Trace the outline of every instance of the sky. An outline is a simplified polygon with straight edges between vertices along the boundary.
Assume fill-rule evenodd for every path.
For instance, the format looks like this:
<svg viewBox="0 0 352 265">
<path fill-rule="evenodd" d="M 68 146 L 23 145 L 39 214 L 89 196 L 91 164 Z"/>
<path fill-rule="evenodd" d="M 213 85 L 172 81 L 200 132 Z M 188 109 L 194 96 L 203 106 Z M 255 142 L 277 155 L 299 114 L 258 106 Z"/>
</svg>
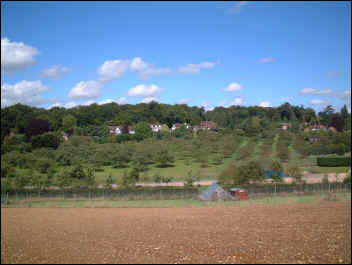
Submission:
<svg viewBox="0 0 352 265">
<path fill-rule="evenodd" d="M 1 107 L 9 106 L 17 103 L 46 108 L 57 106 L 68 108 L 95 103 L 102 104 L 112 102 L 120 104 L 135 104 L 153 101 L 169 104 L 187 104 L 191 106 L 203 106 L 207 111 L 219 106 L 228 107 L 233 105 L 248 106 L 276 107 L 286 102 L 295 105 L 302 105 L 320 111 L 330 104 L 338 111 L 347 103 L 350 112 L 351 98 L 351 5 L 349 1 L 315 2 L 256 2 L 248 1 L 226 2 L 27 2 L 11 2 L 1 1 Z"/>
</svg>

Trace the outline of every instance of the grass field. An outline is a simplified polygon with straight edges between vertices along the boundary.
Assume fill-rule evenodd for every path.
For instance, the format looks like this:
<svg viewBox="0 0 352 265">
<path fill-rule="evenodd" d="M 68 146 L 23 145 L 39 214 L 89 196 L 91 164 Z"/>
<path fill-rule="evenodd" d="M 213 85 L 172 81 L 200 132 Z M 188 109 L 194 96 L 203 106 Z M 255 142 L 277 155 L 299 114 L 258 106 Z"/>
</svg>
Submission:
<svg viewBox="0 0 352 265">
<path fill-rule="evenodd" d="M 280 195 L 255 198 L 249 200 L 237 201 L 222 201 L 206 202 L 192 199 L 184 200 L 107 200 L 100 199 L 92 200 L 74 200 L 70 199 L 62 200 L 57 200 L 37 199 L 31 202 L 20 200 L 19 201 L 11 200 L 10 208 L 32 207 L 31 208 L 59 207 L 95 208 L 172 208 L 199 207 L 230 206 L 248 205 L 261 204 L 279 204 L 302 203 L 314 203 L 328 201 L 351 201 L 351 193 L 320 193 L 311 195 L 306 194 L 300 195 Z"/>
</svg>

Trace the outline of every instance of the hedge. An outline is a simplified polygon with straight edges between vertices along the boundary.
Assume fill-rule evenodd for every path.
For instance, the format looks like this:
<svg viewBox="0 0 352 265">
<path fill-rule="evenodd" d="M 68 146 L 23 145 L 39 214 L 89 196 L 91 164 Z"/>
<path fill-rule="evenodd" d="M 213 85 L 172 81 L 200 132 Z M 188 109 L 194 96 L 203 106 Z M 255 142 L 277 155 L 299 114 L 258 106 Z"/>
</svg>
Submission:
<svg viewBox="0 0 352 265">
<path fill-rule="evenodd" d="M 318 166 L 327 167 L 336 167 L 341 166 L 341 167 L 345 166 L 346 167 L 351 165 L 351 158 L 349 157 L 318 157 L 317 160 L 317 164 Z"/>
</svg>

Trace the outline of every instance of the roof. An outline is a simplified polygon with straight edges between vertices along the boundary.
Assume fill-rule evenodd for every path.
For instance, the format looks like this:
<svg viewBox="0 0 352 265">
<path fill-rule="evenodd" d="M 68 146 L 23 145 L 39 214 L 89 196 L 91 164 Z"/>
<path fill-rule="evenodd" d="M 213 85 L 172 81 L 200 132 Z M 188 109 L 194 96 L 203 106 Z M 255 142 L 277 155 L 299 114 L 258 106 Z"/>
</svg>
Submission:
<svg viewBox="0 0 352 265">
<path fill-rule="evenodd" d="M 218 184 L 214 183 L 206 189 L 199 197 L 202 200 L 234 200 L 235 198 L 229 193 L 220 187 Z"/>
</svg>

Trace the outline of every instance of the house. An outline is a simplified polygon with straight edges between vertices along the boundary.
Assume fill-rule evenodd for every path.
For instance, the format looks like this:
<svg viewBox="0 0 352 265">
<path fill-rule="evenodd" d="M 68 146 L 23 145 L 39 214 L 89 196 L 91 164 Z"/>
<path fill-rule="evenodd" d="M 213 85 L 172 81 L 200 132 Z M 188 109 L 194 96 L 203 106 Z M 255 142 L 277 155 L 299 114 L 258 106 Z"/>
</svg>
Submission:
<svg viewBox="0 0 352 265">
<path fill-rule="evenodd" d="M 68 137 L 67 133 L 66 133 L 63 131 L 61 131 L 62 136 L 66 142 L 67 140 L 68 142 Z"/>
<path fill-rule="evenodd" d="M 161 130 L 162 126 L 162 125 L 157 123 L 155 124 L 150 124 L 150 128 L 151 127 L 153 132 L 159 132 Z"/>
<path fill-rule="evenodd" d="M 173 131 L 176 129 L 180 128 L 180 126 L 181 128 L 183 124 L 179 123 L 176 123 L 175 125 L 174 123 L 171 129 Z"/>
<path fill-rule="evenodd" d="M 109 126 L 109 128 L 110 134 L 114 134 L 118 135 L 122 133 L 122 126 Z"/>
<path fill-rule="evenodd" d="M 236 200 L 248 200 L 248 190 L 243 189 L 239 188 L 232 188 L 231 190 L 230 188 L 230 193 L 235 199 Z"/>
<path fill-rule="evenodd" d="M 323 125 L 315 125 L 311 126 L 311 128 L 312 131 L 323 130 L 327 130 L 327 127 Z"/>
<path fill-rule="evenodd" d="M 332 126 L 331 125 L 328 129 L 328 130 L 333 132 L 337 132 L 336 128 Z"/>
<path fill-rule="evenodd" d="M 196 131 L 200 130 L 200 126 L 196 125 L 194 126 L 193 127 L 193 131 L 198 132 Z"/>
<path fill-rule="evenodd" d="M 281 123 L 281 126 L 282 130 L 287 130 L 289 126 L 289 124 L 287 123 Z"/>
<path fill-rule="evenodd" d="M 200 128 L 204 130 L 207 129 L 209 130 L 212 129 L 216 128 L 216 123 L 212 121 L 201 121 L 200 126 Z"/>
<path fill-rule="evenodd" d="M 134 128 L 133 128 L 129 126 L 128 125 L 126 129 L 126 125 L 121 125 L 119 126 L 109 126 L 109 130 L 111 134 L 119 135 L 124 133 L 135 134 L 135 132 Z M 125 133 L 124 131 L 125 129 Z"/>
</svg>

